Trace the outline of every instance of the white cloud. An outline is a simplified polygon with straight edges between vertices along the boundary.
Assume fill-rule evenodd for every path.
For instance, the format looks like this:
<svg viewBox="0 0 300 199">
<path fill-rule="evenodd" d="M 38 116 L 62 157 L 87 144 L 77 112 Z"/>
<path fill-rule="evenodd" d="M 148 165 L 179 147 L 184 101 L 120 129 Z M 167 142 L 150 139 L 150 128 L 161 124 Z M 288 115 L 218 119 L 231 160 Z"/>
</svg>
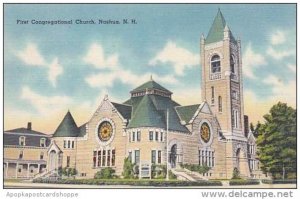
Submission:
<svg viewBox="0 0 300 199">
<path fill-rule="evenodd" d="M 97 68 L 101 69 L 108 68 L 113 68 L 118 66 L 119 65 L 118 56 L 119 55 L 115 54 L 105 57 L 104 51 L 102 46 L 99 44 L 95 43 L 90 46 L 90 47 L 87 54 L 86 55 L 83 60 L 87 63 L 92 65 Z"/>
<path fill-rule="evenodd" d="M 252 49 L 252 45 L 253 44 L 249 43 L 246 48 L 245 52 L 243 56 L 243 73 L 246 77 L 254 79 L 255 77 L 254 71 L 261 66 L 266 65 L 267 63 L 264 56 L 253 51 L 255 50 Z"/>
<path fill-rule="evenodd" d="M 69 97 L 65 96 L 43 96 L 31 90 L 31 88 L 25 85 L 22 89 L 21 98 L 25 100 L 31 104 L 36 110 L 38 113 L 44 116 L 52 114 L 54 112 L 60 111 L 61 109 L 67 107 L 69 103 L 70 104 L 72 100 Z"/>
<path fill-rule="evenodd" d="M 271 43 L 272 45 L 276 45 L 283 44 L 286 40 L 286 36 L 285 32 L 281 31 L 277 30 L 279 31 L 277 31 L 273 34 L 271 36 Z"/>
<path fill-rule="evenodd" d="M 48 72 L 48 79 L 52 85 L 53 86 L 55 87 L 56 85 L 56 81 L 57 77 L 63 73 L 63 68 L 59 63 L 58 58 L 54 58 L 52 62 L 51 63 L 47 63 L 45 60 L 45 59 L 39 51 L 36 45 L 32 43 L 29 43 L 25 49 L 16 53 L 17 57 L 21 59 L 26 65 L 33 66 L 38 66 L 42 67 L 47 68 Z"/>
<path fill-rule="evenodd" d="M 56 81 L 57 77 L 63 73 L 63 69 L 61 65 L 59 63 L 57 58 L 56 57 L 50 65 L 49 64 L 48 78 L 50 82 L 51 82 L 54 87 L 56 86 Z"/>
<path fill-rule="evenodd" d="M 32 43 L 29 43 L 26 48 L 22 51 L 19 51 L 17 54 L 17 55 L 25 64 L 35 66 L 42 66 L 46 65 L 46 63 L 43 57 L 40 53 L 36 45 Z"/>
<path fill-rule="evenodd" d="M 292 72 L 296 72 L 296 65 L 294 64 L 287 64 L 288 70 L 289 68 Z"/>
<path fill-rule="evenodd" d="M 180 75 L 180 76 L 184 75 L 184 69 L 189 68 L 200 64 L 200 55 L 194 54 L 188 50 L 184 48 L 180 47 L 175 43 L 171 41 L 168 41 L 164 48 L 159 52 L 158 52 L 154 58 L 150 60 L 149 65 L 153 66 L 157 66 L 160 63 L 171 63 L 175 70 L 176 75 Z"/>
<path fill-rule="evenodd" d="M 294 50 L 276 50 L 272 47 L 269 47 L 267 50 L 267 54 L 273 58 L 277 60 L 280 60 L 286 57 L 288 57 L 294 54 L 295 53 Z"/>
<path fill-rule="evenodd" d="M 296 102 L 296 80 L 294 79 L 290 80 L 287 82 L 283 82 L 283 80 L 281 78 L 274 75 L 270 75 L 262 81 L 264 83 L 271 86 L 272 87 L 271 89 L 272 93 L 270 97 L 271 99 L 275 99 L 279 101 L 285 102 L 292 106 L 295 106 Z"/>
<path fill-rule="evenodd" d="M 118 68 L 119 69 L 109 71 L 107 72 L 100 72 L 96 74 L 93 74 L 89 76 L 85 79 L 88 84 L 92 87 L 103 88 L 108 87 L 112 87 L 113 85 L 116 81 L 120 81 L 124 84 L 130 85 L 133 86 L 137 86 L 149 80 L 150 80 L 150 76 L 152 75 L 154 80 L 156 80 L 162 83 L 166 83 L 171 84 L 178 83 L 178 80 L 172 75 L 170 75 L 160 76 L 156 74 L 146 73 L 141 75 L 137 74 L 135 74 L 131 71 Z"/>
</svg>

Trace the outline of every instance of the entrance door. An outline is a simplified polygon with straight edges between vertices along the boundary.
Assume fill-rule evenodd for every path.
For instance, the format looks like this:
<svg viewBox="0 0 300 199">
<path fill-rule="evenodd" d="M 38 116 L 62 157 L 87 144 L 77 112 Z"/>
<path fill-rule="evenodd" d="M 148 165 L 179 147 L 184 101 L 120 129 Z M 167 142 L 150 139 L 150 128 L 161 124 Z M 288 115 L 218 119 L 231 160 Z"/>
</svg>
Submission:
<svg viewBox="0 0 300 199">
<path fill-rule="evenodd" d="M 240 170 L 240 154 L 241 156 L 240 148 L 239 148 L 236 153 L 236 167 L 238 170 L 239 172 Z"/>
<path fill-rule="evenodd" d="M 177 144 L 174 144 L 171 148 L 170 158 L 171 168 L 175 168 L 176 167 L 177 153 Z"/>
<path fill-rule="evenodd" d="M 49 171 L 51 171 L 57 169 L 58 157 L 55 151 L 53 150 L 52 150 L 49 155 Z"/>
</svg>

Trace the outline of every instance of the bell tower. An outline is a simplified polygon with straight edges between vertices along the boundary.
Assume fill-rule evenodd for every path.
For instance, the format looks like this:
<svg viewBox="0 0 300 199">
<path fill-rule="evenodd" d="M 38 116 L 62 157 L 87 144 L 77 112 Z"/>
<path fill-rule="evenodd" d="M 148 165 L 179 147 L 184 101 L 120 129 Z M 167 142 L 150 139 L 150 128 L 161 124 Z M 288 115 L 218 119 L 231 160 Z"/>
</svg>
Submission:
<svg viewBox="0 0 300 199">
<path fill-rule="evenodd" d="M 201 39 L 201 56 L 202 78 L 202 100 L 207 102 L 210 105 L 213 112 L 216 116 L 221 127 L 221 132 L 225 135 L 231 137 L 244 137 L 244 115 L 242 74 L 241 43 L 239 39 L 235 39 L 220 10 L 219 9 L 217 14 L 206 38 L 202 34 Z"/>
</svg>

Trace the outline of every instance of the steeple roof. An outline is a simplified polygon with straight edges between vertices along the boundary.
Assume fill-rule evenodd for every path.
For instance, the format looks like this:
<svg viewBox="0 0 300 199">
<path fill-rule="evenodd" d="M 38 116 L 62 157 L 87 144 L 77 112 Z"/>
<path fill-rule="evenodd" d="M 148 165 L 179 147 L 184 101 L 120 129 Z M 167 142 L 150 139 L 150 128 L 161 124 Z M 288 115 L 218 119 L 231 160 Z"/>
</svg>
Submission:
<svg viewBox="0 0 300 199">
<path fill-rule="evenodd" d="M 73 117 L 72 116 L 69 110 L 58 127 L 53 135 L 53 137 L 76 137 L 78 136 L 80 132 L 79 129 L 76 124 Z"/>
<path fill-rule="evenodd" d="M 217 42 L 223 40 L 224 36 L 224 29 L 226 25 L 226 22 L 224 18 L 220 9 L 219 9 L 217 14 L 210 29 L 207 37 L 205 43 L 207 44 Z"/>
</svg>

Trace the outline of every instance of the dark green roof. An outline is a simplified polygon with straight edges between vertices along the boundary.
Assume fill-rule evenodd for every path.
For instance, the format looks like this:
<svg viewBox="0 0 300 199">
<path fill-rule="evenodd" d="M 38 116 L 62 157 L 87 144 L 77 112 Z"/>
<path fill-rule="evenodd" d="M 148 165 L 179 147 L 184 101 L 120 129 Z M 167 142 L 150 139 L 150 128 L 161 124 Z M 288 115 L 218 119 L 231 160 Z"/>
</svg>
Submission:
<svg viewBox="0 0 300 199">
<path fill-rule="evenodd" d="M 207 36 L 205 42 L 207 44 L 217 42 L 223 40 L 224 36 L 224 29 L 226 25 L 226 22 L 220 10 L 221 9 L 219 9 L 217 14 Z"/>
<path fill-rule="evenodd" d="M 221 41 L 224 39 L 224 30 L 226 26 L 226 22 L 223 16 L 221 11 L 219 9 L 217 14 L 207 36 L 205 42 L 207 44 L 216 42 Z M 231 41 L 236 42 L 236 41 L 231 32 L 229 28 L 228 27 L 229 32 L 229 36 L 231 40 Z"/>
<path fill-rule="evenodd" d="M 78 128 L 79 130 L 78 138 L 79 137 L 84 137 L 86 133 L 86 123 L 82 125 Z"/>
<path fill-rule="evenodd" d="M 132 89 L 132 92 L 141 91 L 148 89 L 154 89 L 161 90 L 166 92 L 171 93 L 170 91 L 163 87 L 162 86 L 151 79 L 151 80 L 134 89 L 133 91 Z"/>
<path fill-rule="evenodd" d="M 194 105 L 184 106 L 180 106 L 176 107 L 176 110 L 181 120 L 186 122 L 187 123 L 191 120 L 198 108 L 199 108 L 200 104 L 196 104 Z"/>
<path fill-rule="evenodd" d="M 123 104 L 119 104 L 117 103 L 111 102 L 113 105 L 122 116 L 122 117 L 126 119 L 130 119 L 131 118 L 131 114 L 132 108 L 130 105 Z"/>
<path fill-rule="evenodd" d="M 163 119 L 164 115 L 161 112 L 157 111 L 149 95 L 144 95 L 140 103 L 138 105 L 136 111 L 128 125 L 128 128 L 145 127 L 152 127 L 165 128 L 165 123 L 163 122 L 164 118 Z"/>
<path fill-rule="evenodd" d="M 53 137 L 77 137 L 79 134 L 80 133 L 78 128 L 70 112 L 68 111 L 67 113 L 58 127 L 53 135 Z"/>
<path fill-rule="evenodd" d="M 170 98 L 157 95 L 148 95 L 137 97 L 133 97 L 125 102 L 124 104 L 132 105 L 132 118 L 129 123 L 128 128 L 146 127 L 148 126 L 162 128 L 166 129 L 166 116 L 167 108 L 169 111 L 169 130 L 184 132 L 188 132 L 188 130 L 185 126 L 180 124 L 180 119 L 175 109 L 176 106 L 179 106 L 179 104 L 175 102 Z"/>
</svg>

